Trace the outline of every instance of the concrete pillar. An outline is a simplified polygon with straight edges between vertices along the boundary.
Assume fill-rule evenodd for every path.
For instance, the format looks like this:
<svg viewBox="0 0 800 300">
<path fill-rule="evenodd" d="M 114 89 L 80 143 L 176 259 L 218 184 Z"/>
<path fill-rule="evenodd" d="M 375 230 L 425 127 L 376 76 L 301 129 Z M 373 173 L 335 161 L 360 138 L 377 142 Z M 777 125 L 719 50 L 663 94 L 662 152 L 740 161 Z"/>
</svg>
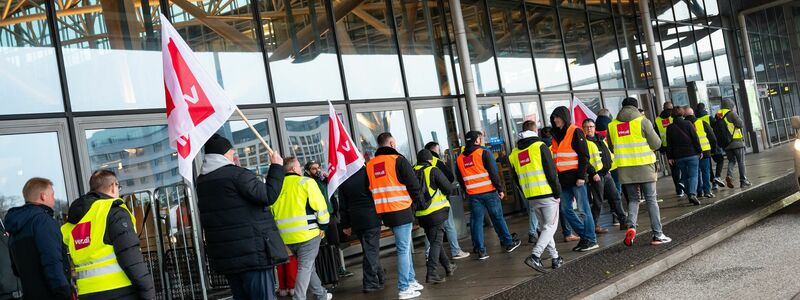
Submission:
<svg viewBox="0 0 800 300">
<path fill-rule="evenodd" d="M 460 70 L 462 77 L 463 90 L 465 98 L 468 121 L 468 130 L 482 131 L 482 127 L 478 113 L 478 107 L 474 85 L 474 81 L 471 70 L 471 64 L 467 41 L 466 31 L 461 6 L 460 0 L 449 0 L 449 3 L 455 36 L 455 40 L 458 53 Z"/>
</svg>

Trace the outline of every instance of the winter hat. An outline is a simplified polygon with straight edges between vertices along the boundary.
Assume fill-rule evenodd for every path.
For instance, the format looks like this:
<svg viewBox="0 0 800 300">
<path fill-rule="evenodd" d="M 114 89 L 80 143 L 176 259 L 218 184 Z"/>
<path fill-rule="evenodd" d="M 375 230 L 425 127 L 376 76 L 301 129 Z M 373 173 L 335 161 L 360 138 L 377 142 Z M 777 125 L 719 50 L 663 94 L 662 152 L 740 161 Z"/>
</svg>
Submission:
<svg viewBox="0 0 800 300">
<path fill-rule="evenodd" d="M 225 138 L 216 133 L 211 136 L 204 146 L 205 152 L 207 154 L 218 154 L 223 155 L 233 148 L 232 144 Z"/>
<path fill-rule="evenodd" d="M 431 161 L 433 158 L 432 152 L 426 149 L 422 149 L 424 150 L 420 150 L 417 154 L 417 160 L 418 164 Z"/>
<path fill-rule="evenodd" d="M 637 99 L 631 97 L 627 97 L 622 101 L 622 105 L 625 106 L 631 106 L 639 108 L 638 107 L 638 103 Z"/>
</svg>

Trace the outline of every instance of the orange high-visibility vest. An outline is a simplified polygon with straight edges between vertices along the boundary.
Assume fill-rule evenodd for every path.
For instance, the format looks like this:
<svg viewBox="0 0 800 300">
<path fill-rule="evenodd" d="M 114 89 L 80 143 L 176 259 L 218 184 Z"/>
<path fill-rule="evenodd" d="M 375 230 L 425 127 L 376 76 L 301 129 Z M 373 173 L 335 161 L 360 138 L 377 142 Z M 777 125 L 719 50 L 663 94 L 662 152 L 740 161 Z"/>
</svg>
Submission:
<svg viewBox="0 0 800 300">
<path fill-rule="evenodd" d="M 412 205 L 412 200 L 405 185 L 400 182 L 397 177 L 396 166 L 396 161 L 399 155 L 381 155 L 373 158 L 367 163 L 367 173 L 369 181 L 369 186 L 377 213 L 379 214 L 400 211 L 408 208 Z"/>
<path fill-rule="evenodd" d="M 556 164 L 556 168 L 558 172 L 561 172 L 569 170 L 578 169 L 578 155 L 572 147 L 572 141 L 574 133 L 577 128 L 574 124 L 570 124 L 567 130 L 567 132 L 560 145 L 555 139 L 552 140 L 551 151 L 553 152 L 554 160 Z"/>
<path fill-rule="evenodd" d="M 484 163 L 482 157 L 484 149 L 480 147 L 468 155 L 462 154 L 457 157 L 457 164 L 464 181 L 466 193 L 469 195 L 481 194 L 494 191 L 496 190 L 492 183 L 491 178 L 488 172 L 484 167 Z"/>
</svg>

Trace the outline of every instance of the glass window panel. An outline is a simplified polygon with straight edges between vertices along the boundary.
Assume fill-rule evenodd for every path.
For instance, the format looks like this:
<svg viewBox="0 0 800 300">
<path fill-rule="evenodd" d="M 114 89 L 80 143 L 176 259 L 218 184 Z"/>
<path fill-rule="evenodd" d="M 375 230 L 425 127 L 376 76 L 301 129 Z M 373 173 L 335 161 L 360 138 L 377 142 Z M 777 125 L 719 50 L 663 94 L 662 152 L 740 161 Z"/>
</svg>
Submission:
<svg viewBox="0 0 800 300">
<path fill-rule="evenodd" d="M 611 0 L 612 10 L 615 14 L 627 16 L 631 16 L 635 15 L 638 11 L 638 3 L 639 2 L 635 3 L 630 0 Z"/>
<path fill-rule="evenodd" d="M 720 14 L 720 10 L 717 3 L 717 0 L 691 0 L 690 2 L 692 6 L 697 5 L 704 5 L 703 10 L 708 17 L 715 16 Z M 726 0 L 722 0 L 723 2 L 727 2 Z"/>
<path fill-rule="evenodd" d="M 529 40 L 526 36 L 526 25 L 522 13 L 522 7 L 515 3 L 491 1 L 490 8 L 493 32 L 495 36 L 495 44 L 500 72 L 500 76 L 504 92 L 508 93 L 536 91 L 533 63 L 531 56 Z"/>
<path fill-rule="evenodd" d="M 13 207 L 24 205 L 25 201 L 22 192 L 24 184 L 32 177 L 43 177 L 52 181 L 55 194 L 55 214 L 58 221 L 63 221 L 68 209 L 68 203 L 65 180 L 59 148 L 57 132 L 43 132 L 40 133 L 0 135 L 0 218 L 5 219 L 6 212 Z M 36 145 L 33 147 L 19 147 L 25 145 Z"/>
<path fill-rule="evenodd" d="M 476 93 L 481 94 L 487 94 L 500 92 L 494 57 L 491 44 L 490 25 L 486 17 L 484 7 L 481 1 L 474 2 L 462 2 L 462 11 L 464 19 L 467 38 L 467 42 L 471 60 L 471 68 L 473 76 Z M 445 1 L 446 10 L 449 16 L 449 3 Z M 459 71 L 457 75 L 460 82 L 463 82 Z M 460 68 L 458 60 L 456 62 L 458 68 Z M 454 35 L 451 30 L 451 36 L 456 36 Z"/>
<path fill-rule="evenodd" d="M 584 0 L 586 3 L 587 9 L 592 11 L 609 12 L 609 6 L 612 2 L 616 2 L 618 0 L 587 0 L 589 1 Z"/>
<path fill-rule="evenodd" d="M 322 0 L 296 1 L 275 1 L 259 0 L 264 33 L 264 45 L 269 59 L 276 102 L 294 102 L 332 99 L 330 100 L 344 99 L 334 39 L 324 4 Z M 313 88 L 307 87 L 313 82 Z"/>
<path fill-rule="evenodd" d="M 522 131 L 522 124 L 526 121 L 532 121 L 536 122 L 538 128 L 542 128 L 544 126 L 544 122 L 540 114 L 538 96 L 526 96 L 527 99 L 523 102 L 507 103 L 507 112 L 511 120 L 511 128 L 512 140 L 517 140 L 519 139 L 517 135 Z"/>
<path fill-rule="evenodd" d="M 719 83 L 731 83 L 732 81 L 728 58 L 726 52 L 727 52 L 726 47 L 725 40 L 723 35 L 724 31 L 721 29 L 710 29 L 712 32 L 710 37 L 713 50 L 714 59 L 716 68 L 718 75 Z"/>
<path fill-rule="evenodd" d="M 541 91 L 564 91 L 569 90 L 569 84 L 560 31 L 556 14 L 553 8 L 532 5 L 528 5 L 527 9 L 530 37 L 533 44 L 533 50 L 536 70 L 539 75 L 539 83 Z"/>
<path fill-rule="evenodd" d="M 685 86 L 685 80 L 681 58 L 680 48 L 680 44 L 677 38 L 677 31 L 674 26 L 674 24 L 659 24 L 658 28 L 661 33 L 661 45 L 663 49 L 663 60 L 669 86 Z"/>
<path fill-rule="evenodd" d="M 485 146 L 489 147 L 494 154 L 504 155 L 506 151 L 506 145 L 505 134 L 506 132 L 503 114 L 500 103 L 486 103 L 478 105 L 478 112 L 483 129 Z"/>
<path fill-rule="evenodd" d="M 329 116 L 328 113 L 323 115 L 291 117 L 285 117 L 283 126 L 285 127 L 289 142 L 287 146 L 289 150 L 287 155 L 296 156 L 301 163 L 313 160 L 320 162 L 323 167 L 327 164 L 327 151 Z M 341 115 L 340 118 L 345 122 Z"/>
<path fill-rule="evenodd" d="M 695 2 L 691 0 L 678 0 L 673 3 L 672 10 L 675 16 L 675 21 L 680 22 L 690 22 L 690 19 L 697 16 L 694 14 L 696 7 L 693 6 L 691 11 L 686 2 L 689 1 Z M 701 9 L 700 7 L 696 9 Z"/>
<path fill-rule="evenodd" d="M 0 12 L 3 12 L 0 19 L 0 77 L 5 79 L 0 81 L 0 90 L 3 94 L 4 105 L 0 109 L 0 115 L 9 114 L 60 112 L 64 110 L 63 101 L 55 56 L 55 50 L 52 46 L 50 33 L 45 17 L 44 0 L 28 1 L 0 1 Z"/>
<path fill-rule="evenodd" d="M 799 104 L 794 104 L 791 93 L 790 85 L 786 84 L 781 84 L 780 87 L 780 93 L 783 101 L 784 115 L 788 118 L 794 115 L 793 111 L 793 107 Z"/>
<path fill-rule="evenodd" d="M 761 35 L 757 34 L 752 34 L 748 33 L 750 36 L 752 56 L 757 80 L 762 82 L 767 80 L 767 68 L 765 64 L 764 51 L 763 45 L 761 41 Z"/>
<path fill-rule="evenodd" d="M 445 32 L 446 19 L 437 6 L 437 1 L 429 0 L 408 0 L 406 1 L 393 1 L 396 24 L 398 31 L 398 38 L 400 45 L 409 93 L 410 97 L 421 96 L 446 95 L 455 94 L 455 86 L 452 62 L 452 56 Z"/>
<path fill-rule="evenodd" d="M 762 44 L 764 48 L 764 57 L 766 66 L 766 73 L 767 81 L 777 81 L 775 68 L 776 70 L 775 51 L 774 46 L 776 37 L 768 35 L 762 35 Z"/>
<path fill-rule="evenodd" d="M 696 40 L 692 30 L 693 26 L 687 25 L 678 25 L 678 35 L 684 37 L 679 39 L 680 48 L 683 61 L 683 66 L 687 82 L 702 80 L 700 73 L 700 67 L 698 63 L 697 51 L 695 47 Z"/>
<path fill-rule="evenodd" d="M 696 27 L 695 35 L 697 39 L 697 43 L 696 43 L 698 54 L 697 56 L 699 60 L 702 73 L 702 80 L 709 84 L 715 84 L 718 82 L 716 72 L 714 61 L 714 56 L 710 33 L 709 29 L 700 27 Z"/>
<path fill-rule="evenodd" d="M 336 23 L 337 36 L 341 52 L 343 66 L 345 73 L 349 98 L 356 99 L 405 97 L 396 46 L 394 39 L 393 32 L 385 0 L 368 0 L 363 2 Z"/>
<path fill-rule="evenodd" d="M 628 17 L 618 17 L 615 19 L 617 28 L 616 33 L 618 38 L 618 42 L 620 46 L 620 54 L 622 58 L 622 64 L 628 88 L 642 88 L 647 87 L 646 76 L 644 67 L 647 61 L 643 61 L 641 56 L 643 49 L 640 43 L 641 39 L 637 31 L 636 19 Z"/>
<path fill-rule="evenodd" d="M 615 32 L 615 25 L 613 20 L 610 15 L 590 14 L 593 46 L 597 59 L 596 63 L 599 74 L 600 85 L 602 89 L 624 88 L 623 75 L 621 68 L 620 59 Z"/>
<path fill-rule="evenodd" d="M 596 114 L 602 107 L 600 95 L 599 93 L 584 93 L 582 94 L 575 94 L 574 97 L 581 101 L 583 104 Z M 580 125 L 579 123 L 575 125 Z"/>
<path fill-rule="evenodd" d="M 591 45 L 588 26 L 585 13 L 576 11 L 564 10 L 561 14 L 561 28 L 564 35 L 564 40 L 571 82 L 573 90 L 592 89 L 598 89 L 597 75 L 595 68 L 595 60 L 591 51 Z"/>
<path fill-rule="evenodd" d="M 415 160 L 416 155 L 412 156 L 405 113 L 401 110 L 384 111 L 362 112 L 356 113 L 357 125 L 356 136 L 352 139 L 359 144 L 361 151 L 368 157 L 374 157 L 376 151 L 378 147 L 376 137 L 384 132 L 390 132 L 393 136 L 397 145 L 397 151 L 408 159 L 413 163 Z"/>
<path fill-rule="evenodd" d="M 167 125 L 155 125 L 153 126 L 129 127 L 85 130 L 85 132 L 91 171 L 99 169 L 108 169 L 115 172 L 121 185 L 122 193 L 129 193 L 146 190 L 153 190 L 158 187 L 182 182 L 182 178 L 178 173 L 172 171 L 178 169 L 177 154 L 169 145 Z M 154 175 L 161 174 L 159 181 Z M 152 163 L 160 160 L 159 164 Z M 163 145 L 157 148 L 158 143 Z"/>
<path fill-rule="evenodd" d="M 679 89 L 677 90 L 670 90 L 670 92 L 671 102 L 676 106 L 686 106 L 690 105 L 689 99 L 687 90 Z"/>
<path fill-rule="evenodd" d="M 422 146 L 429 142 L 437 142 L 440 146 L 439 154 L 444 158 L 444 153 L 450 149 L 454 149 L 460 146 L 460 141 L 459 136 L 457 114 L 455 107 L 451 106 L 417 109 L 415 111 L 417 122 L 418 137 Z"/>
<path fill-rule="evenodd" d="M 674 12 L 673 14 L 674 6 L 675 5 L 673 0 L 652 0 L 651 4 L 651 8 L 653 12 L 653 16 L 656 16 L 657 20 L 674 21 Z M 639 1 L 637 0 L 637 5 Z"/>
<path fill-rule="evenodd" d="M 550 117 L 555 108 L 561 106 L 570 107 L 570 102 L 571 96 L 568 94 L 563 94 L 561 95 L 542 95 L 542 100 L 543 102 L 545 115 L 543 117 L 546 123 L 546 126 L 553 126 L 550 122 Z"/>
<path fill-rule="evenodd" d="M 238 155 L 235 157 L 239 165 L 248 169 L 259 175 L 266 175 L 270 166 L 270 162 L 268 156 L 268 152 L 244 121 L 228 121 L 219 129 L 217 133 L 228 139 L 233 144 L 234 150 Z M 270 134 L 267 120 L 263 119 L 250 119 L 250 122 L 263 138 L 268 142 L 270 141 Z"/>
<path fill-rule="evenodd" d="M 622 102 L 626 96 L 623 94 L 610 94 L 604 93 L 603 96 L 604 107 L 610 111 L 612 119 L 616 117 L 622 107 Z"/>
</svg>

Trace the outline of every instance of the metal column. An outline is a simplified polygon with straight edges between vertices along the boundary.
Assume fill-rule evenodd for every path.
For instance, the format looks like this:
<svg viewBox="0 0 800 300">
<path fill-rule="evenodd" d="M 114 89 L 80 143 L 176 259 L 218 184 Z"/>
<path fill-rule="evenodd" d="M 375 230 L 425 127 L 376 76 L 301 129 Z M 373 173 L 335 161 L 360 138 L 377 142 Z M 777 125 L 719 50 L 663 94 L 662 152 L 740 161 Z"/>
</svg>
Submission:
<svg viewBox="0 0 800 300">
<path fill-rule="evenodd" d="M 658 107 L 662 107 L 665 101 L 664 98 L 664 93 L 663 82 L 661 76 L 660 64 L 658 58 L 656 50 L 654 34 L 653 32 L 649 6 L 649 0 L 638 0 L 642 21 L 642 27 L 645 37 L 649 61 L 650 61 L 652 75 L 652 81 L 654 88 Z"/>
<path fill-rule="evenodd" d="M 469 130 L 478 131 L 482 131 L 482 126 L 479 119 L 477 102 L 473 76 L 471 70 L 471 61 L 467 43 L 467 39 L 460 0 L 449 0 L 449 4 L 456 38 L 455 40 L 459 58 L 460 70 L 462 76 L 464 96 L 465 96 Z"/>
</svg>

